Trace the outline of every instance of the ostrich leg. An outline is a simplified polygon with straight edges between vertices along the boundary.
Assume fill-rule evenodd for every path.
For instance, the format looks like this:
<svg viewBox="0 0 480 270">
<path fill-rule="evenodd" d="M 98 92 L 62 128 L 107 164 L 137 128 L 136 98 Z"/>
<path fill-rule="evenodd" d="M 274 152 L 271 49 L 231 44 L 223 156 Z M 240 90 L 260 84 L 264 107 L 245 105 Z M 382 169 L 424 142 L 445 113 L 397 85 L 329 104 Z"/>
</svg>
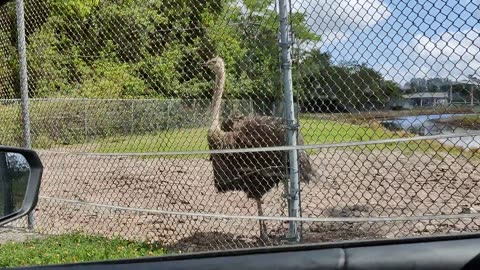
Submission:
<svg viewBox="0 0 480 270">
<path fill-rule="evenodd" d="M 266 236 L 267 231 L 266 226 L 264 222 L 264 220 L 259 219 L 260 235 L 260 237 L 262 240 L 266 240 L 267 237 Z M 262 203 L 261 199 L 256 199 L 257 204 L 257 208 L 258 214 L 259 216 L 263 216 L 263 212 Z"/>
</svg>

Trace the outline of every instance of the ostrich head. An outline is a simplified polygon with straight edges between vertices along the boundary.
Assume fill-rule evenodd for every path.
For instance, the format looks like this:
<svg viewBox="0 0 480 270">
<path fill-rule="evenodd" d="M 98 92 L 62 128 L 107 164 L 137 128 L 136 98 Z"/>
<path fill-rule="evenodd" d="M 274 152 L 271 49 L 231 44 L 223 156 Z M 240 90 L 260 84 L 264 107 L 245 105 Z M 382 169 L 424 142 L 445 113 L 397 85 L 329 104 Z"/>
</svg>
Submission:
<svg viewBox="0 0 480 270">
<path fill-rule="evenodd" d="M 224 71 L 225 68 L 223 59 L 217 56 L 207 61 L 204 65 L 208 67 L 217 75 L 221 75 Z"/>
</svg>

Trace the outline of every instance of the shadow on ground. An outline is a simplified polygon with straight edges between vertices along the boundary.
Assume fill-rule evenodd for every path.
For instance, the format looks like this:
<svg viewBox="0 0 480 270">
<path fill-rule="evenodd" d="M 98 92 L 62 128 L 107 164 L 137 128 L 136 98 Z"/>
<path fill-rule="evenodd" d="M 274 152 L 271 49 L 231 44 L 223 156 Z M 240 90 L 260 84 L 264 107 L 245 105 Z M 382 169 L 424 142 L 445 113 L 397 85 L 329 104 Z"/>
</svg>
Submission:
<svg viewBox="0 0 480 270">
<path fill-rule="evenodd" d="M 269 246 L 289 245 L 288 239 L 286 239 L 287 231 L 270 233 L 267 240 L 263 240 L 258 237 L 249 237 L 227 233 L 215 232 L 199 232 L 189 237 L 183 238 L 166 248 L 172 252 L 195 252 L 219 250 L 250 248 Z M 356 224 L 323 223 L 321 224 L 312 224 L 305 228 L 301 243 L 319 243 L 348 240 L 373 239 L 383 238 L 383 236 L 374 232 L 373 228 L 370 228 Z"/>
</svg>

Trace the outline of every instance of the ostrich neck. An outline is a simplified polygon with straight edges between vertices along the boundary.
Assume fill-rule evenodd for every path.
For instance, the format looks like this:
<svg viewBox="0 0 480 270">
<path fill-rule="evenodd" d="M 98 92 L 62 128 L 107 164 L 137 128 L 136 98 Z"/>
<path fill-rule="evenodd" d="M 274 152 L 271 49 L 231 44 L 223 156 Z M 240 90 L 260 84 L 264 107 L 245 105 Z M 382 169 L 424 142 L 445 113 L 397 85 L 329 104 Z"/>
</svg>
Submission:
<svg viewBox="0 0 480 270">
<path fill-rule="evenodd" d="M 214 99 L 213 101 L 214 105 L 213 110 L 213 119 L 212 124 L 210 130 L 215 130 L 220 128 L 219 120 L 220 118 L 221 107 L 222 97 L 224 89 L 225 83 L 225 74 L 223 70 L 222 70 L 218 72 L 217 72 L 216 76 L 215 85 Z"/>
</svg>

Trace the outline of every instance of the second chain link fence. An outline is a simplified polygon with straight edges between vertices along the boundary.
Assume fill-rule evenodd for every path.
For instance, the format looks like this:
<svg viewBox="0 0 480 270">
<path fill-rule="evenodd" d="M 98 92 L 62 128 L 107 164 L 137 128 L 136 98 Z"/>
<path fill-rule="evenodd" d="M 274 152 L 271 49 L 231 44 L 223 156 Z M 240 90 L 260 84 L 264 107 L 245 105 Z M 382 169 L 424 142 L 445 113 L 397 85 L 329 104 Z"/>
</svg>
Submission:
<svg viewBox="0 0 480 270">
<path fill-rule="evenodd" d="M 190 251 L 236 248 L 285 243 L 288 229 L 288 192 L 282 182 L 274 186 L 260 199 L 268 238 L 259 238 L 258 204 L 243 191 L 218 192 L 215 188 L 212 161 L 208 153 L 197 154 L 192 151 L 209 150 L 208 131 L 212 124 L 213 101 L 218 74 L 203 65 L 210 59 L 220 56 L 225 63 L 225 85 L 221 110 L 221 128 L 225 131 L 236 128 L 235 121 L 261 116 L 284 117 L 285 109 L 279 41 L 278 3 L 274 1 L 179 1 L 111 0 L 93 1 L 25 0 L 25 11 L 32 145 L 40 154 L 46 168 L 39 203 L 35 213 L 35 232 L 48 235 L 76 232 L 160 243 L 175 250 Z M 314 145 L 399 139 L 388 143 L 310 148 L 305 150 L 316 173 L 314 181 L 300 184 L 301 217 L 314 219 L 301 222 L 302 242 L 314 242 L 397 237 L 478 231 L 480 165 L 478 153 L 480 143 L 478 107 L 480 96 L 478 78 L 480 38 L 478 4 L 473 0 L 454 4 L 429 1 L 422 5 L 408 1 L 295 1 L 289 3 L 289 29 L 292 35 L 293 83 L 296 116 L 305 145 Z M 0 7 L 0 115 L 0 145 L 23 145 L 14 1 Z M 470 132 L 471 136 L 405 141 L 401 139 L 423 136 L 461 133 Z M 259 133 L 254 129 L 242 131 L 253 138 Z M 25 227 L 23 219 L 13 226 Z M 176 151 L 186 152 L 181 154 L 161 154 Z"/>
</svg>

